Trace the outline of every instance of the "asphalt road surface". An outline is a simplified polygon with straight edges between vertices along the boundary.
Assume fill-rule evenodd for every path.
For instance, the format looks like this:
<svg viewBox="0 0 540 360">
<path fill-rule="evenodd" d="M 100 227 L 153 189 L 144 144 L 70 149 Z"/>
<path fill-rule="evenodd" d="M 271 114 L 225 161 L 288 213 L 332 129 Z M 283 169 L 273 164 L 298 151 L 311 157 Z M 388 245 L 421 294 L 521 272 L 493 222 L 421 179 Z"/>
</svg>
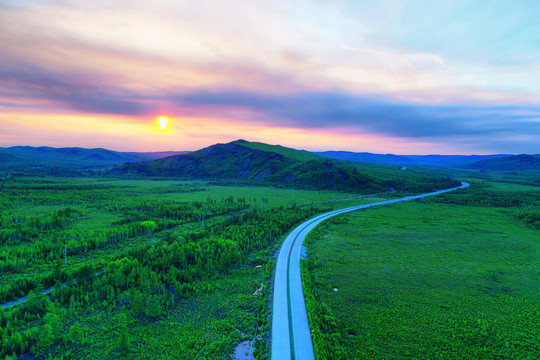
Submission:
<svg viewBox="0 0 540 360">
<path fill-rule="evenodd" d="M 402 198 L 388 200 L 331 211 L 314 217 L 297 226 L 285 239 L 279 251 L 277 262 L 274 285 L 272 328 L 272 336 L 271 359 L 276 360 L 311 360 L 315 359 L 303 293 L 300 269 L 300 261 L 302 246 L 305 236 L 315 227 L 323 221 L 331 217 L 347 212 L 383 205 L 419 199 L 440 194 L 470 186 L 463 181 L 461 186 L 454 188 Z"/>
</svg>

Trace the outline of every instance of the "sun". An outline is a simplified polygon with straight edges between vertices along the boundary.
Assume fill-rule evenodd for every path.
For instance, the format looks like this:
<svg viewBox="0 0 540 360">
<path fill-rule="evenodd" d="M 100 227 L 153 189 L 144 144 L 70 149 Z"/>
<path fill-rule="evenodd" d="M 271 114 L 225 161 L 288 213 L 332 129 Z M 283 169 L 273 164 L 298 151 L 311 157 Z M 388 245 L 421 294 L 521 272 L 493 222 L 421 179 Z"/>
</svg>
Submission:
<svg viewBox="0 0 540 360">
<path fill-rule="evenodd" d="M 170 124 L 170 119 L 164 116 L 157 118 L 157 129 L 163 131 L 167 130 Z"/>
</svg>

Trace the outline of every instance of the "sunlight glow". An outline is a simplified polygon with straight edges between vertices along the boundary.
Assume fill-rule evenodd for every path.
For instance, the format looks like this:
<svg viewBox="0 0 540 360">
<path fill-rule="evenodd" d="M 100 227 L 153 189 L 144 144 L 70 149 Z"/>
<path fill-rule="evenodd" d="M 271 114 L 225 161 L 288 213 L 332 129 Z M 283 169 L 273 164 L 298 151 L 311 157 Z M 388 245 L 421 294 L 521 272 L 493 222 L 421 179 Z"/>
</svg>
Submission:
<svg viewBox="0 0 540 360">
<path fill-rule="evenodd" d="M 167 129 L 169 125 L 169 121 L 171 121 L 166 117 L 162 116 L 157 119 L 157 123 L 158 125 L 157 127 L 158 129 L 163 131 Z"/>
</svg>

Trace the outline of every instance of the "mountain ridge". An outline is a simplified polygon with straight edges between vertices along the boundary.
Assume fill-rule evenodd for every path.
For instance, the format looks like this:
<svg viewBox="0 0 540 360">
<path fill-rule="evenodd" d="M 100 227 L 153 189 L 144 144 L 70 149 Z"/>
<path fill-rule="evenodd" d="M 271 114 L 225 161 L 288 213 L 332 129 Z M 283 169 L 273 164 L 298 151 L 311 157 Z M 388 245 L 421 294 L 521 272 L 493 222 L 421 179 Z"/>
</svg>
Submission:
<svg viewBox="0 0 540 360">
<path fill-rule="evenodd" d="M 413 166 L 444 167 L 468 168 L 473 162 L 495 158 L 509 156 L 508 154 L 478 155 L 439 155 L 435 154 L 427 155 L 405 155 L 383 154 L 378 154 L 366 152 L 332 151 L 325 151 L 323 152 L 314 152 L 314 154 L 334 159 L 361 162 L 381 164 L 401 166 Z"/>
<path fill-rule="evenodd" d="M 471 164 L 471 168 L 483 171 L 540 171 L 540 155 L 535 155 L 521 154 L 519 155 L 513 155 L 504 157 L 488 159 L 476 162 Z"/>
<path fill-rule="evenodd" d="M 14 147 L 0 148 L 0 169 L 7 170 L 31 170 L 39 169 L 50 170 L 54 169 L 77 170 L 99 169 L 110 168 L 126 162 L 150 160 L 166 156 L 174 155 L 183 152 L 151 152 L 147 153 L 127 152 L 119 152 L 101 148 L 94 148 L 90 149 L 78 147 L 69 147 L 59 148 L 44 146 L 37 147 L 27 146 L 12 146 Z"/>
<path fill-rule="evenodd" d="M 288 148 L 278 145 L 272 145 L 242 140 L 238 140 L 224 144 L 215 144 L 199 150 L 188 153 L 155 160 L 123 164 L 111 170 L 111 174 L 124 176 L 169 177 L 187 179 L 200 179 L 204 180 L 223 179 L 244 181 L 260 184 L 264 183 L 280 186 L 290 186 L 315 189 L 330 189 L 357 192 L 379 192 L 386 191 L 403 185 L 402 175 L 399 180 L 399 170 L 393 168 L 392 179 L 380 175 L 375 177 L 373 170 L 360 169 L 340 161 L 322 157 L 310 152 Z M 443 187 L 457 183 L 446 179 Z M 428 189 L 437 188 L 433 186 Z"/>
</svg>

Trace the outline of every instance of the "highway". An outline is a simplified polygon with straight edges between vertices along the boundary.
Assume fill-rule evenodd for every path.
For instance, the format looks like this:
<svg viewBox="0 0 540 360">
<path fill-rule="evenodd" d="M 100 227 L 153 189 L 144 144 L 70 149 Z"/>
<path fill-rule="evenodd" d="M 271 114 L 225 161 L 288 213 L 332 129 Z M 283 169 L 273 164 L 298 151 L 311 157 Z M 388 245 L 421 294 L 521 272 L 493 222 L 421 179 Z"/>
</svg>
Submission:
<svg viewBox="0 0 540 360">
<path fill-rule="evenodd" d="M 283 242 L 278 255 L 275 274 L 273 298 L 271 360 L 311 360 L 315 359 L 303 293 L 300 269 L 300 261 L 302 245 L 306 235 L 315 227 L 323 221 L 331 217 L 347 212 L 406 201 L 414 200 L 436 195 L 455 190 L 468 187 L 469 183 L 463 182 L 461 186 L 434 192 L 354 206 L 325 213 L 314 217 L 307 220 L 292 230 Z"/>
</svg>

